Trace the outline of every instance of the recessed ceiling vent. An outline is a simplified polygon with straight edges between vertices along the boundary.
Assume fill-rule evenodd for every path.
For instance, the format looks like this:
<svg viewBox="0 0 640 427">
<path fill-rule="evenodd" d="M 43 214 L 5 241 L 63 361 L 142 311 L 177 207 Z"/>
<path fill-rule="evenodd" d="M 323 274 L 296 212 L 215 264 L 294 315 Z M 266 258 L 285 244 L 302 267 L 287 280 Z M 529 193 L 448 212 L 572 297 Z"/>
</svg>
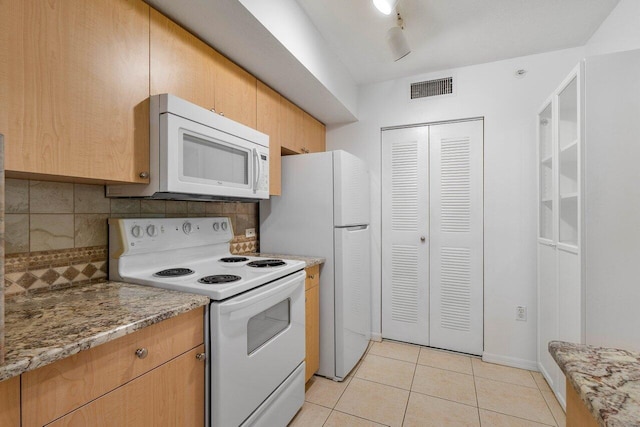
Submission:
<svg viewBox="0 0 640 427">
<path fill-rule="evenodd" d="M 453 77 L 448 77 L 444 78 L 414 83 L 411 84 L 411 99 L 415 99 L 449 94 L 453 94 Z"/>
</svg>

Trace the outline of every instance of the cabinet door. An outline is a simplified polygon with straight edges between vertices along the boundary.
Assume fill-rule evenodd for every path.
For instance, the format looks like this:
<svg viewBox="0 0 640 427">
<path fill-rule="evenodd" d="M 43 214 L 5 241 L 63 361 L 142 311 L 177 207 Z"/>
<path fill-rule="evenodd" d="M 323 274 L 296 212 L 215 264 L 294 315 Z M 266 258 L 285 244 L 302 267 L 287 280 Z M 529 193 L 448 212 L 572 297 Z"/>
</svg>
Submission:
<svg viewBox="0 0 640 427">
<path fill-rule="evenodd" d="M 305 382 L 308 381 L 319 368 L 319 286 L 317 285 L 305 291 L 305 298 L 306 302 L 305 307 L 306 311 L 305 315 L 306 327 L 306 351 L 305 362 L 306 366 L 305 377 Z"/>
<path fill-rule="evenodd" d="M 57 427 L 68 426 L 129 426 L 133 427 L 169 425 L 178 426 L 203 426 L 205 415 L 205 363 L 197 359 L 196 355 L 204 352 L 204 346 L 201 345 L 140 377 L 76 410 L 48 425 Z"/>
<path fill-rule="evenodd" d="M 6 169 L 16 177 L 67 177 L 105 182 L 149 182 L 138 175 L 149 168 L 148 147 L 149 43 L 149 7 L 140 0 L 66 0 L 62 1 L 8 0 L 2 3 L 0 29 L 5 35 L 0 67 L 4 69 L 1 94 L 0 116 L 8 117 L 8 126 L 2 130 L 5 135 Z"/>
<path fill-rule="evenodd" d="M 0 426 L 7 427 L 20 427 L 20 377 L 18 376 L 0 382 Z"/>
<path fill-rule="evenodd" d="M 539 232 L 538 237 L 546 241 L 551 241 L 555 239 L 554 226 L 554 200 L 555 196 L 554 185 L 554 150 L 553 135 L 554 131 L 553 118 L 553 105 L 550 101 L 538 115 L 538 165 L 539 185 L 538 189 L 539 217 Z"/>
<path fill-rule="evenodd" d="M 256 78 L 226 58 L 218 54 L 217 61 L 215 83 L 215 107 L 217 112 L 231 119 L 256 129 L 256 89 L 257 83 Z"/>
<path fill-rule="evenodd" d="M 302 142 L 304 151 L 309 153 L 325 151 L 325 128 L 323 124 L 307 113 L 303 112 L 304 117 Z"/>
<path fill-rule="evenodd" d="M 557 165 L 558 173 L 558 243 L 577 250 L 579 242 L 579 160 L 580 136 L 578 76 L 576 73 L 559 93 L 557 106 L 558 114 L 558 160 Z"/>
<path fill-rule="evenodd" d="M 154 9 L 151 9 L 150 40 L 150 71 L 151 95 L 166 93 L 170 93 L 202 107 L 208 109 L 215 108 L 215 77 L 219 56 L 217 52 L 181 27 Z"/>
<path fill-rule="evenodd" d="M 281 97 L 281 143 L 282 151 L 288 154 L 299 154 L 303 153 L 303 139 L 304 117 L 304 112 L 299 108 L 284 97 Z"/>
<path fill-rule="evenodd" d="M 280 102 L 280 95 L 275 91 L 258 80 L 257 85 L 257 130 L 269 135 L 269 153 L 270 157 L 269 168 L 270 173 L 269 190 L 269 195 L 281 195 L 281 165 Z"/>
</svg>

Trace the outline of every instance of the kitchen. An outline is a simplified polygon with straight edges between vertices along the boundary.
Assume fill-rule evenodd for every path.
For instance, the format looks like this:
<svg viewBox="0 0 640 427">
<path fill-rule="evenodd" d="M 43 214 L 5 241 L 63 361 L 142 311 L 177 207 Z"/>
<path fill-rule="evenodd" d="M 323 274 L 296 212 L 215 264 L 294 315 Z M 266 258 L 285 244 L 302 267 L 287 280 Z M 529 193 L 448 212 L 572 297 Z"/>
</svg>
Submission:
<svg viewBox="0 0 640 427">
<path fill-rule="evenodd" d="M 284 48 L 256 52 L 245 45 L 240 50 L 255 58 L 242 63 L 251 74 L 232 63 L 164 16 L 140 2 L 128 2 L 122 11 L 97 3 L 93 12 L 81 6 L 60 11 L 72 23 L 61 28 L 73 28 L 79 40 L 88 40 L 84 49 L 106 46 L 114 32 L 108 26 L 117 25 L 121 39 L 106 52 L 98 71 L 115 69 L 97 77 L 102 87 L 86 80 L 86 59 L 89 53 L 64 61 L 36 50 L 41 40 L 29 37 L 18 27 L 24 20 L 10 18 L 24 15 L 40 21 L 47 31 L 58 34 L 53 19 L 5 2 L 12 13 L 3 13 L 2 28 L 22 37 L 5 37 L 2 62 L 27 54 L 34 62 L 16 61 L 22 65 L 3 68 L 2 99 L 18 100 L 0 119 L 5 134 L 7 182 L 6 240 L 6 293 L 102 280 L 107 276 L 107 217 L 230 217 L 234 231 L 232 253 L 254 253 L 261 235 L 258 205 L 241 203 L 106 199 L 98 188 L 109 182 L 143 182 L 148 160 L 138 141 L 148 141 L 148 97 L 157 93 L 174 93 L 209 109 L 212 106 L 227 117 L 270 134 L 271 167 L 275 173 L 280 151 L 324 151 L 321 121 L 327 123 L 326 149 L 343 149 L 363 159 L 371 171 L 371 264 L 379 266 L 381 228 L 380 145 L 382 127 L 484 116 L 484 361 L 537 371 L 536 282 L 536 112 L 553 90 L 583 57 L 640 47 L 636 26 L 638 11 L 634 1 L 621 1 L 593 34 L 568 49 L 455 68 L 451 71 L 457 82 L 456 96 L 408 104 L 403 93 L 411 82 L 439 78 L 445 74 L 416 72 L 359 87 L 330 79 L 305 61 L 304 54 L 294 68 L 289 57 L 281 64 L 294 69 L 307 65 L 299 81 L 286 74 L 274 77 L 262 54 L 282 58 Z M 223 15 L 237 18 L 237 22 L 251 24 L 246 7 L 268 28 L 278 16 L 289 18 L 292 26 L 312 23 L 296 14 L 301 8 L 273 16 L 260 9 L 260 4 L 220 2 Z M 382 303 L 380 269 L 371 271 L 373 339 L 381 339 L 380 316 Z M 269 101 L 287 111 L 280 119 L 291 124 L 277 128 L 284 129 L 279 138 L 272 135 Z M 317 120 L 295 104 L 308 105 L 308 99 L 318 94 Z M 166 13 L 192 31 L 205 34 L 178 12 Z M 23 69 L 35 69 L 43 86 L 33 88 Z M 528 322 L 515 321 L 515 306 L 528 307 Z M 318 139 L 316 147 L 297 147 L 293 141 Z M 238 27 L 256 32 L 246 36 L 266 38 L 264 28 Z M 211 19 L 202 5 L 193 5 L 204 22 Z M 17 137 L 21 146 L 10 143 L 15 131 L 35 132 Z M 223 52 L 224 38 L 208 42 Z M 24 123 L 24 110 L 34 112 L 32 122 Z M 116 20 L 100 28 L 104 20 L 95 17 L 109 16 Z M 221 24 L 221 30 L 232 30 L 234 20 Z M 95 120 L 96 117 L 119 114 L 115 120 Z M 181 55 L 197 67 L 182 67 Z M 48 103 L 33 104 L 43 96 L 50 96 Z M 308 33 L 296 36 L 312 45 Z M 528 71 L 522 79 L 514 76 L 516 70 Z M 283 43 L 288 35 L 272 30 Z M 64 266 L 58 258 L 63 252 L 69 261 Z M 68 117 L 84 117 L 68 126 Z M 277 92 L 251 75 L 254 74 L 278 90 Z M 66 36 L 45 38 L 52 44 Z M 92 22 L 76 29 L 73 22 Z M 407 31 L 411 31 L 409 16 L 405 16 Z M 73 55 L 73 50 L 62 50 L 60 55 Z M 319 92 L 295 90 L 306 86 Z M 29 260 L 31 251 L 42 259 Z M 319 77 L 306 81 L 315 70 Z M 56 135 L 65 145 L 56 146 Z M 318 56 L 332 58 L 323 50 Z"/>
</svg>

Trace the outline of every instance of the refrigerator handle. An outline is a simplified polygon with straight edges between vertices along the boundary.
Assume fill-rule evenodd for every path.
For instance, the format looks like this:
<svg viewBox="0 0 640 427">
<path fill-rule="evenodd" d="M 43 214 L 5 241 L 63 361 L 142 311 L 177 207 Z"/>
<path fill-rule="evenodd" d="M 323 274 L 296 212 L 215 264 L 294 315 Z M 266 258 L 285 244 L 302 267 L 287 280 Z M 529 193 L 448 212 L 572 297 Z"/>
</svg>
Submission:
<svg viewBox="0 0 640 427">
<path fill-rule="evenodd" d="M 352 226 L 344 227 L 346 230 L 351 231 L 355 231 L 364 230 L 368 228 L 370 226 L 366 225 L 361 225 L 357 226 Z"/>
</svg>

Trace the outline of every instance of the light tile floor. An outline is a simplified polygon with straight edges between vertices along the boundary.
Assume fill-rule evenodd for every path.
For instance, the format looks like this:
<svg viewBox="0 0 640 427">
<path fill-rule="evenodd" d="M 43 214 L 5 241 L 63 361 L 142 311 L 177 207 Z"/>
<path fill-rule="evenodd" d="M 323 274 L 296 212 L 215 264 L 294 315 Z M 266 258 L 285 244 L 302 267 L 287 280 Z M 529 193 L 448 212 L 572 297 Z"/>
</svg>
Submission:
<svg viewBox="0 0 640 427">
<path fill-rule="evenodd" d="M 342 383 L 315 376 L 308 382 L 304 406 L 289 425 L 293 427 L 410 426 L 422 427 L 435 426 L 439 427 L 458 426 L 506 427 L 565 426 L 565 414 L 541 374 L 535 372 L 486 363 L 478 358 L 391 341 L 371 343 L 366 355 Z"/>
</svg>

